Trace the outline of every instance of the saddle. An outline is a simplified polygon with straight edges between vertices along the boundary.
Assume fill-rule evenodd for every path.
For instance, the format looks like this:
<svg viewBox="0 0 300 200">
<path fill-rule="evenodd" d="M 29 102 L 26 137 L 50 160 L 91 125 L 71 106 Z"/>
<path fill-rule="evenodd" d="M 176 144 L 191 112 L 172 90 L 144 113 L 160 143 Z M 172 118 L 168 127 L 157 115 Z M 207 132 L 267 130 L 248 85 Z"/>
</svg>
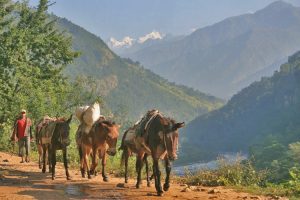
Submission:
<svg viewBox="0 0 300 200">
<path fill-rule="evenodd" d="M 146 143 L 146 141 L 148 137 L 148 133 L 147 131 L 153 120 L 158 114 L 160 114 L 158 110 L 149 110 L 143 118 L 134 124 L 134 126 L 130 127 L 124 134 L 122 142 L 120 149 L 124 149 L 124 146 L 127 145 L 134 147 L 135 150 L 138 151 L 142 149 L 143 150 L 148 154 L 152 154 L 150 149 Z"/>
</svg>

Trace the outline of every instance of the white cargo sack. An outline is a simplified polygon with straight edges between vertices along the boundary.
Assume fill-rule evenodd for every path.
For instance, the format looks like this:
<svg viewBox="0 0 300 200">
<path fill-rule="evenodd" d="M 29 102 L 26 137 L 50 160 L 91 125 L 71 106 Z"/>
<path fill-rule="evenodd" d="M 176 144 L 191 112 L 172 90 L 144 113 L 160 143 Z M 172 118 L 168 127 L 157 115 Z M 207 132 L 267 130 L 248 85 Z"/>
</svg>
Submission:
<svg viewBox="0 0 300 200">
<path fill-rule="evenodd" d="M 92 127 L 95 122 L 99 119 L 100 115 L 100 107 L 99 103 L 95 102 L 94 104 L 89 107 L 88 108 L 88 109 L 84 111 L 83 116 L 83 120 L 87 126 L 88 126 Z"/>
<path fill-rule="evenodd" d="M 77 108 L 76 107 L 75 114 L 75 115 L 80 122 L 81 123 L 85 122 L 83 120 L 83 113 L 90 107 L 88 106 L 82 106 Z"/>
</svg>

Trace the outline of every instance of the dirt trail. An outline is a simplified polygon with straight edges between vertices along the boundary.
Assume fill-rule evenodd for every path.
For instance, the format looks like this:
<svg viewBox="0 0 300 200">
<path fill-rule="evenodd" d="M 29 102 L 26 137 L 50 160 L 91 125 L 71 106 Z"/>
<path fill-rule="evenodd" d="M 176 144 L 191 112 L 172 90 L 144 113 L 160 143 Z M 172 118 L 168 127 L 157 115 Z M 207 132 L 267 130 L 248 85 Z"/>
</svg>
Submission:
<svg viewBox="0 0 300 200">
<path fill-rule="evenodd" d="M 166 200 L 177 199 L 179 200 L 186 199 L 192 200 L 197 199 L 205 200 L 218 199 L 226 200 L 241 199 L 239 200 L 252 199 L 273 199 L 269 197 L 264 197 L 235 192 L 233 190 L 220 187 L 213 188 L 205 187 L 199 187 L 196 191 L 180 192 L 186 187 L 173 183 L 169 191 L 165 193 L 163 197 L 157 197 L 155 190 L 153 183 L 149 189 L 144 182 L 142 189 L 135 189 L 135 182 L 133 179 L 129 181 L 128 188 L 121 187 L 117 187 L 117 185 L 123 183 L 124 179 L 111 177 L 108 183 L 103 182 L 101 176 L 98 176 L 90 180 L 81 178 L 79 171 L 74 170 L 70 170 L 72 181 L 66 181 L 64 170 L 61 164 L 58 164 L 56 178 L 53 182 L 49 173 L 43 174 L 35 162 L 25 163 L 20 164 L 20 158 L 9 154 L 0 152 L 0 199 L 14 199 L 18 200 L 25 199 L 54 199 L 58 200 L 65 199 L 128 199 L 132 200 L 137 199 L 168 199 Z"/>
</svg>

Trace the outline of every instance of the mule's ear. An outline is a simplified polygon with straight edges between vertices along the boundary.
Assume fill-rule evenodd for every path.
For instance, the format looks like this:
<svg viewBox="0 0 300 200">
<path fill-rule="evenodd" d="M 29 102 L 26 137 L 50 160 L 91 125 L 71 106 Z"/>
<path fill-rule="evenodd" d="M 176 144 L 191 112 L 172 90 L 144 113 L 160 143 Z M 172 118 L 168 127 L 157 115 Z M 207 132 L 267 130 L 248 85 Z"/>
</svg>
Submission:
<svg viewBox="0 0 300 200">
<path fill-rule="evenodd" d="M 69 119 L 67 121 L 68 124 L 71 122 L 73 114 L 71 114 Z"/>
<path fill-rule="evenodd" d="M 107 124 L 101 123 L 104 130 L 108 132 L 110 131 L 109 126 Z"/>
<path fill-rule="evenodd" d="M 180 122 L 182 123 L 178 123 L 174 124 L 172 129 L 174 130 L 172 131 L 176 131 L 176 130 L 185 126 L 185 122 Z"/>
</svg>

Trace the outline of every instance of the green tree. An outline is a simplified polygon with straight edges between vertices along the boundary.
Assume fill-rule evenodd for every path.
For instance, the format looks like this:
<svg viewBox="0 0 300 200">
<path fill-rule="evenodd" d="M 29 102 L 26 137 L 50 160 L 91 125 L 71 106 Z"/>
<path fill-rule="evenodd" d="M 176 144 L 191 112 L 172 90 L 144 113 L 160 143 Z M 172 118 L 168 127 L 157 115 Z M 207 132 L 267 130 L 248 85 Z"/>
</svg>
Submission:
<svg viewBox="0 0 300 200">
<path fill-rule="evenodd" d="M 47 13 L 48 5 L 48 0 L 40 0 L 37 9 L 31 9 L 26 2 L 15 4 L 13 11 L 7 9 L 7 5 L 12 3 L 9 0 L 1 4 L 1 19 L 0 23 L 1 27 L 0 44 L 1 42 L 0 57 L 0 74 L 1 91 L 0 95 L 1 103 L 0 123 L 4 123 L 11 120 L 15 117 L 15 113 L 18 113 L 21 107 L 28 109 L 35 119 L 47 113 L 52 115 L 63 114 L 71 103 L 72 99 L 68 99 L 72 90 L 67 79 L 63 76 L 62 72 L 66 65 L 72 62 L 74 58 L 78 57 L 79 53 L 72 50 L 72 40 L 63 33 L 57 30 L 55 26 L 55 20 L 50 19 Z M 15 12 L 13 16 L 11 12 Z M 8 21 L 11 17 L 15 17 Z"/>
</svg>

